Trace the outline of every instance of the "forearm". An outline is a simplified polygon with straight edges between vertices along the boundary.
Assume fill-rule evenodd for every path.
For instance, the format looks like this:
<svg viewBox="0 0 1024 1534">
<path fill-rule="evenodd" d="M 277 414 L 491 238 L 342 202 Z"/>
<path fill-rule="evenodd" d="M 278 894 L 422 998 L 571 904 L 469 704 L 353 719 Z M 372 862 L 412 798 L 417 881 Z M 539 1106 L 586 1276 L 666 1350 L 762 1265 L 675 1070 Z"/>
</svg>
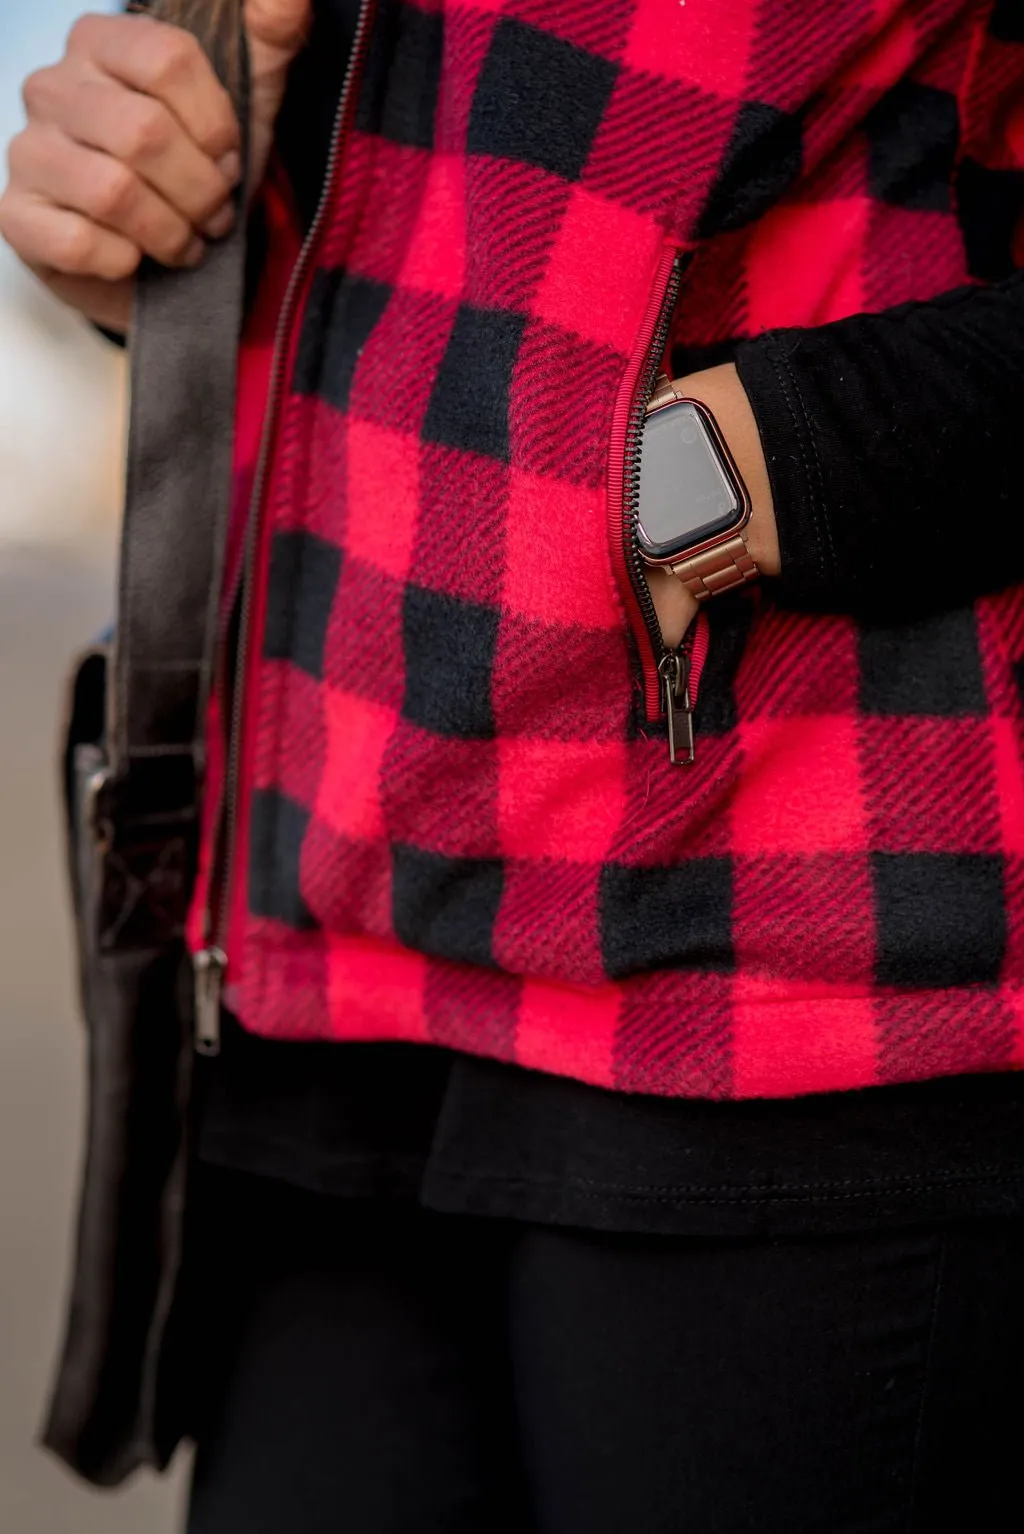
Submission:
<svg viewBox="0 0 1024 1534">
<path fill-rule="evenodd" d="M 784 601 L 828 610 L 899 615 L 960 603 L 1024 579 L 1024 491 L 1021 486 L 1020 439 L 1024 409 L 1024 276 L 990 289 L 961 289 L 938 300 L 804 330 L 778 331 L 739 346 L 735 369 L 715 369 L 685 380 L 689 391 L 718 387 L 716 402 L 708 398 L 736 453 L 755 502 L 750 539 L 766 574 L 781 571 L 776 593 Z M 738 434 L 734 443 L 722 411 Z"/>
</svg>

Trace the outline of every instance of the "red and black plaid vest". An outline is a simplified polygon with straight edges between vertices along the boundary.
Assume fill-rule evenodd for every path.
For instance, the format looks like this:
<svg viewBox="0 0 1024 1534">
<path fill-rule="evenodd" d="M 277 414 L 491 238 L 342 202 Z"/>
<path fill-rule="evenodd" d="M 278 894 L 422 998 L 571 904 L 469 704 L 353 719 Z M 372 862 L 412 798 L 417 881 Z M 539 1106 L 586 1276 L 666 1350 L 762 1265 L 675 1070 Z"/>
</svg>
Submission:
<svg viewBox="0 0 1024 1534">
<path fill-rule="evenodd" d="M 711 605 L 692 767 L 671 766 L 622 547 L 623 432 L 676 252 L 688 256 L 672 334 L 689 356 L 776 325 L 811 325 L 993 277 L 1024 261 L 1024 19 L 1008 0 L 379 0 L 364 35 L 323 221 L 289 310 L 257 511 L 227 927 L 229 999 L 246 1027 L 270 1036 L 426 1040 L 632 1092 L 725 1097 L 784 1095 L 1024 1064 L 1024 593 L 1019 589 L 940 616 L 889 629 L 781 610 L 758 591 Z M 300 242 L 271 189 L 271 253 L 243 344 L 238 432 L 239 505 L 248 506 L 282 285 Z M 211 712 L 208 831 L 192 935 L 199 940 L 225 763 L 218 701 Z"/>
</svg>

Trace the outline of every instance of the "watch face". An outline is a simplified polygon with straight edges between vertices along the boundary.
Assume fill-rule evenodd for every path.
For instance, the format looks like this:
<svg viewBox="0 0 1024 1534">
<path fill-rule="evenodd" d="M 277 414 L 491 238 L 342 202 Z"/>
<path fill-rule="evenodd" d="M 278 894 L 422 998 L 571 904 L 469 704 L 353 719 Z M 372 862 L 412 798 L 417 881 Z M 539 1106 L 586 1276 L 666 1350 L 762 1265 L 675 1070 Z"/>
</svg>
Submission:
<svg viewBox="0 0 1024 1534">
<path fill-rule="evenodd" d="M 655 410 L 646 418 L 641 449 L 638 541 L 644 553 L 656 560 L 667 560 L 742 524 L 746 511 L 745 498 L 735 476 L 698 408 L 690 402 L 680 401 Z"/>
</svg>

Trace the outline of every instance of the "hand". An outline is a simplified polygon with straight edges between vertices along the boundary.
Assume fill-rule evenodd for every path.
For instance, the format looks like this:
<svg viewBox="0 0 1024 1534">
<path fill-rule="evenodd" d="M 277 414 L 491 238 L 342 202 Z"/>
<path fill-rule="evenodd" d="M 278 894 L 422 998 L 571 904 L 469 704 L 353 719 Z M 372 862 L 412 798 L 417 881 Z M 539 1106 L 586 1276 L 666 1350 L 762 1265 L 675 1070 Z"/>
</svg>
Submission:
<svg viewBox="0 0 1024 1534">
<path fill-rule="evenodd" d="M 724 364 L 675 381 L 679 391 L 707 405 L 716 419 L 751 497 L 752 511 L 746 534 L 748 548 L 762 574 L 769 576 L 780 574 L 781 560 L 769 478 L 756 421 L 734 364 Z M 696 601 L 672 572 L 663 568 L 648 568 L 646 575 L 666 645 L 673 648 L 679 644 L 699 609 Z"/>
<path fill-rule="evenodd" d="M 29 76 L 23 88 L 28 124 L 9 146 L 9 184 L 0 200 L 0 234 L 58 296 L 99 323 L 124 332 L 130 323 L 133 278 L 143 254 L 170 266 L 192 266 L 202 259 L 205 240 L 225 235 L 234 218 L 230 194 L 240 175 L 240 133 L 232 103 L 196 40 L 182 29 L 140 15 L 85 15 L 73 27 L 62 60 Z M 246 0 L 252 82 L 252 186 L 262 178 L 290 62 L 304 42 L 311 0 Z"/>
</svg>

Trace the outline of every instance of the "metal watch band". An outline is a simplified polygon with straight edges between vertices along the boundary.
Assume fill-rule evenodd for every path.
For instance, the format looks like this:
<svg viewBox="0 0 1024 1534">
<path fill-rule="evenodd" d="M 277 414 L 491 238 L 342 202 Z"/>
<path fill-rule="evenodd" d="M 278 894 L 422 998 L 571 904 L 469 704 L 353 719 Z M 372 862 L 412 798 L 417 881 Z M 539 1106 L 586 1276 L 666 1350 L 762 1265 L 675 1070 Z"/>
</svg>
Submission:
<svg viewBox="0 0 1024 1534">
<path fill-rule="evenodd" d="M 742 532 L 737 532 L 711 548 L 684 558 L 668 567 L 698 602 L 757 578 L 760 572 L 749 552 Z M 659 375 L 648 408 L 654 408 L 687 397 L 678 391 L 667 376 Z"/>
<path fill-rule="evenodd" d="M 711 549 L 670 566 L 673 572 L 698 602 L 758 577 L 759 572 L 741 533 L 737 533 L 727 540 Z"/>
</svg>

